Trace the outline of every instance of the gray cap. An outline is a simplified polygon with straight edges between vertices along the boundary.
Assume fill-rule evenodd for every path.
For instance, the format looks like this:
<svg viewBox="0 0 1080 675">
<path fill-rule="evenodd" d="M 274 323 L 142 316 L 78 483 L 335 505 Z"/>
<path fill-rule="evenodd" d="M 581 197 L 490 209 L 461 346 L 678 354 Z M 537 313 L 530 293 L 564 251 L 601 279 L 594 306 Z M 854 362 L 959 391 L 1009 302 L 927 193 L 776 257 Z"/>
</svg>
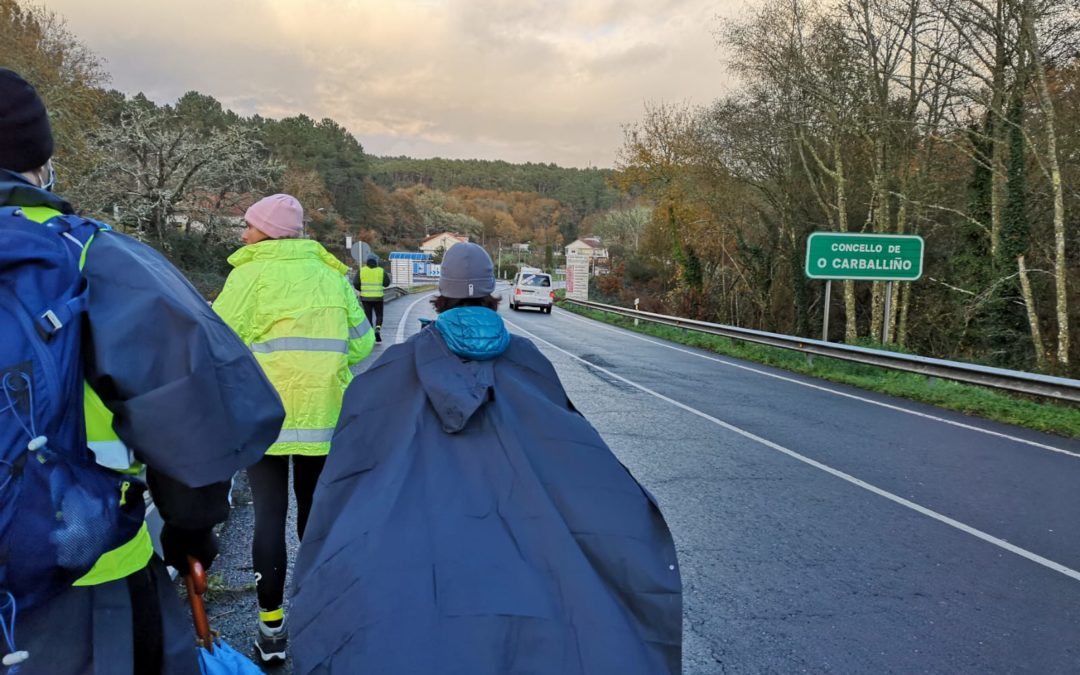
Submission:
<svg viewBox="0 0 1080 675">
<path fill-rule="evenodd" d="M 495 291 L 495 282 L 493 264 L 489 255 L 481 246 L 471 243 L 457 243 L 444 253 L 438 289 L 440 294 L 445 297 L 458 299 L 486 297 Z"/>
</svg>

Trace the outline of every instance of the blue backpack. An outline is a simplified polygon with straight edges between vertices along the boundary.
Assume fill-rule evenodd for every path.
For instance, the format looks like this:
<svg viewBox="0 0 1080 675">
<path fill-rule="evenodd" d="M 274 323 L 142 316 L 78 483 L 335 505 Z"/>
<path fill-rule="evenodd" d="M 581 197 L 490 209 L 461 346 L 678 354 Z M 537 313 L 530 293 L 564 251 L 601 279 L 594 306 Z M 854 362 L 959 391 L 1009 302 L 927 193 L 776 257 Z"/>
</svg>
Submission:
<svg viewBox="0 0 1080 675">
<path fill-rule="evenodd" d="M 72 216 L 61 216 L 42 224 L 30 220 L 17 208 L 1 207 L 0 216 L 0 468 L 0 624 L 9 649 L 15 652 L 11 631 L 16 611 L 40 606 L 89 571 L 102 554 L 132 539 L 144 518 L 143 485 L 134 478 L 99 466 L 87 446 L 83 408 L 82 325 L 88 294 L 87 283 L 79 269 L 80 251 L 92 235 L 106 226 Z"/>
</svg>

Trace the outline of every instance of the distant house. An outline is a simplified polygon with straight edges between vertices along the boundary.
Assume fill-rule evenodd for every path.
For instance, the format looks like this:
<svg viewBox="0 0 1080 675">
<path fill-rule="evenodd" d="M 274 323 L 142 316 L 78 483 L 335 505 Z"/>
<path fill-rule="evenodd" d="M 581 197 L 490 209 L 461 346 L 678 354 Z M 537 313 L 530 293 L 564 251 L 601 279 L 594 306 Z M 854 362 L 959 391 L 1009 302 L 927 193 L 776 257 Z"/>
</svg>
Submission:
<svg viewBox="0 0 1080 675">
<path fill-rule="evenodd" d="M 459 243 L 465 243 L 469 241 L 468 237 L 464 235 L 450 232 L 444 232 L 427 237 L 421 242 L 419 247 L 422 252 L 435 254 L 442 250 L 444 253 L 453 246 Z"/>
<path fill-rule="evenodd" d="M 594 237 L 585 237 L 576 240 L 565 247 L 566 256 L 576 255 L 589 257 L 595 260 L 608 258 L 608 252 L 599 239 Z"/>
</svg>

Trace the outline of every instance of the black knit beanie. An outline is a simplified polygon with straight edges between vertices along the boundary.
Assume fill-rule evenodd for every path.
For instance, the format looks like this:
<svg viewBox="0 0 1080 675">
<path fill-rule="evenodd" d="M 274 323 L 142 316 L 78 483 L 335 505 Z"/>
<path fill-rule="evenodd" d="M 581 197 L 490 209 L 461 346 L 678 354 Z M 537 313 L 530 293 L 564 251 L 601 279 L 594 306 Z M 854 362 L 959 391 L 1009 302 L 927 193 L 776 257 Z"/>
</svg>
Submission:
<svg viewBox="0 0 1080 675">
<path fill-rule="evenodd" d="M 54 146 L 52 134 L 45 106 L 34 88 L 13 70 L 0 68 L 0 167 L 20 173 L 35 170 L 45 165 L 53 154 Z"/>
</svg>

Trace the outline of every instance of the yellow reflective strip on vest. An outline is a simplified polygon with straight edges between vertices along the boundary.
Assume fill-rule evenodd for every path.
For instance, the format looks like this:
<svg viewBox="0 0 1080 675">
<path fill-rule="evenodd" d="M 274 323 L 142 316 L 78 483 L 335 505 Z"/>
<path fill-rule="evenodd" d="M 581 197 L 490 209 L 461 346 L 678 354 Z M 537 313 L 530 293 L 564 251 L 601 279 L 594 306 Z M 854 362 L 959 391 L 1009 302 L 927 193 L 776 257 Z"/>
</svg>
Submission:
<svg viewBox="0 0 1080 675">
<path fill-rule="evenodd" d="M 145 521 L 135 536 L 128 542 L 102 555 L 97 561 L 91 570 L 78 580 L 74 582 L 73 586 L 93 586 L 124 578 L 144 568 L 150 560 L 153 554 L 153 547 L 148 528 Z"/>
</svg>

